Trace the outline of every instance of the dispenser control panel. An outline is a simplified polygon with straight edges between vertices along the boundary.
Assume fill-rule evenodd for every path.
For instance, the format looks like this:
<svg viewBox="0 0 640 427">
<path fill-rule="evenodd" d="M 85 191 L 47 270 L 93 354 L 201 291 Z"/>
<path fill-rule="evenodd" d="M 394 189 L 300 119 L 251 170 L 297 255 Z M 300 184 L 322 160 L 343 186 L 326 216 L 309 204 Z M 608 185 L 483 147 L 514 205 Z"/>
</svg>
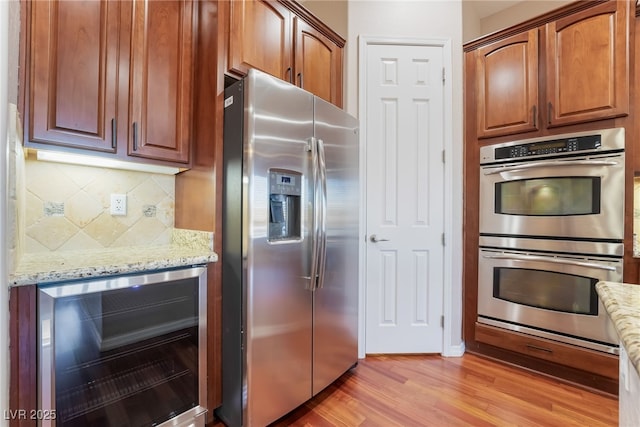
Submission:
<svg viewBox="0 0 640 427">
<path fill-rule="evenodd" d="M 301 197 L 302 175 L 298 172 L 273 169 L 269 171 L 269 233 L 268 240 L 272 242 L 278 241 L 297 240 L 301 239 Z"/>
</svg>

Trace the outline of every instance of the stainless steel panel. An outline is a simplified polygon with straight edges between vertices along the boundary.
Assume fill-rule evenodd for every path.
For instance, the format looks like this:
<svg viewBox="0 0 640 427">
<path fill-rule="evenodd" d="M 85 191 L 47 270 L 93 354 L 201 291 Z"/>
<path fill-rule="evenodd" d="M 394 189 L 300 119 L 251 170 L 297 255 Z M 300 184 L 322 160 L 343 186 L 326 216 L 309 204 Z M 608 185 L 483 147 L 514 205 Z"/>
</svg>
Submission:
<svg viewBox="0 0 640 427">
<path fill-rule="evenodd" d="M 603 256 L 623 257 L 624 247 L 623 243 L 617 243 L 593 241 L 563 240 L 556 240 L 536 238 L 525 238 L 513 236 L 481 236 L 479 238 L 479 246 L 484 247 L 517 249 L 523 251 L 541 251 Z"/>
<path fill-rule="evenodd" d="M 481 234 L 503 234 L 525 236 L 539 236 L 562 237 L 574 239 L 613 239 L 622 240 L 624 236 L 624 191 L 625 161 L 624 152 L 586 157 L 575 157 L 535 162 L 538 167 L 528 167 L 529 163 L 508 163 L 499 165 L 483 166 L 480 171 L 480 183 L 479 230 Z M 580 215 L 535 216 L 531 215 L 501 214 L 495 212 L 496 184 L 519 180 L 552 178 L 550 177 L 601 177 L 600 212 L 596 214 Z M 589 165 L 581 164 L 586 160 L 590 161 Z M 599 164 L 593 164 L 596 159 Z"/>
<path fill-rule="evenodd" d="M 313 208 L 309 139 L 313 134 L 313 98 L 311 94 L 265 74 L 251 70 L 245 81 L 245 113 L 243 179 L 243 272 L 246 289 L 243 311 L 245 315 L 245 345 L 244 426 L 265 426 L 311 398 L 312 344 L 312 291 L 308 290 L 309 285 L 311 250 L 311 228 Z M 268 170 L 272 168 L 291 170 L 302 174 L 302 239 L 271 243 L 268 241 L 269 201 Z"/>
<path fill-rule="evenodd" d="M 499 267 L 537 270 L 567 274 L 591 278 L 600 281 L 622 282 L 622 273 L 623 263 L 621 258 L 613 258 L 583 255 L 579 254 L 567 255 L 552 253 L 518 251 L 511 249 L 480 249 L 479 254 L 478 315 L 524 326 L 552 331 L 557 333 L 615 345 L 618 341 L 615 331 L 611 327 L 610 321 L 601 301 L 598 301 L 598 316 L 562 312 L 529 306 L 498 299 L 493 296 L 494 269 Z"/>
<path fill-rule="evenodd" d="M 48 295 L 55 299 L 57 298 L 96 293 L 112 290 L 129 288 L 136 286 L 141 286 L 203 276 L 206 272 L 206 267 L 202 266 L 200 267 L 194 267 L 141 274 L 137 275 L 127 275 L 117 276 L 101 279 L 99 278 L 83 281 L 63 283 L 53 286 L 48 286 L 40 288 L 40 292 Z"/>
<path fill-rule="evenodd" d="M 333 105 L 316 97 L 315 102 L 315 136 L 324 148 L 324 157 L 326 165 L 326 206 L 325 217 L 326 249 L 325 268 L 321 283 L 314 295 L 313 376 L 313 395 L 317 394 L 357 362 L 358 270 L 359 199 L 358 144 L 358 121 Z"/>
</svg>

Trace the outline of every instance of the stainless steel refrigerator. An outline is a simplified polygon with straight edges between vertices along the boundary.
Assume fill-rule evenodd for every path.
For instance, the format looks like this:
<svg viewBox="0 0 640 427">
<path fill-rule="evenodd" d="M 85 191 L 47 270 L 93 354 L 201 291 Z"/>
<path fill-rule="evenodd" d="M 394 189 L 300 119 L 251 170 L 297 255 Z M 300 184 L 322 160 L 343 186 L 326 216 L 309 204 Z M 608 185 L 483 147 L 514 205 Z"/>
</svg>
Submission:
<svg viewBox="0 0 640 427">
<path fill-rule="evenodd" d="M 228 87 L 225 92 L 224 137 L 224 171 L 222 273 L 222 405 L 216 413 L 228 426 L 265 426 L 291 411 L 321 391 L 357 363 L 359 193 L 358 142 L 358 121 L 339 108 L 295 86 L 252 69 L 246 78 Z"/>
</svg>

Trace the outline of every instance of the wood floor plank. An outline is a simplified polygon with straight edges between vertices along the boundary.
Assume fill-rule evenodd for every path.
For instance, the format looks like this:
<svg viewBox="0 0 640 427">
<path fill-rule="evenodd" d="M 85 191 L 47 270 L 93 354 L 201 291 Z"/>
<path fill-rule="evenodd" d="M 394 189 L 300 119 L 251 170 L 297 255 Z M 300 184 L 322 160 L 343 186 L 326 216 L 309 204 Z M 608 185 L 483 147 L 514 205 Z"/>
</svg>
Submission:
<svg viewBox="0 0 640 427">
<path fill-rule="evenodd" d="M 467 354 L 458 358 L 445 358 L 435 355 L 389 355 L 371 356 L 359 361 L 358 366 L 343 376 L 317 396 L 269 427 L 451 427 L 532 426 L 556 427 L 574 426 L 605 427 L 618 426 L 618 400 L 613 397 L 593 392 L 538 374 L 474 355 Z M 223 427 L 219 422 L 210 427 Z"/>
</svg>

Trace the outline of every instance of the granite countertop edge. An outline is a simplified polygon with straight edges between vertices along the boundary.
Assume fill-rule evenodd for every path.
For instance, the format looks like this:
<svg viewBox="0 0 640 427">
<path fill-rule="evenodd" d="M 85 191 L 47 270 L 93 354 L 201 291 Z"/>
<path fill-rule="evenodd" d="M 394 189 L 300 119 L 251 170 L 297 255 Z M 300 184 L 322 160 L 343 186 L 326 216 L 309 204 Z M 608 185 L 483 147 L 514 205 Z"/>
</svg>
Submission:
<svg viewBox="0 0 640 427">
<path fill-rule="evenodd" d="M 9 286 L 15 286 L 50 283 L 68 280 L 86 279 L 143 272 L 205 264 L 217 262 L 218 256 L 213 250 L 213 233 L 175 229 L 170 244 L 153 246 L 134 246 L 87 250 L 25 254 L 20 259 L 15 272 L 9 276 Z"/>
<path fill-rule="evenodd" d="M 606 282 L 603 281 L 596 284 L 596 290 L 614 326 L 623 347 L 639 375 L 640 375 L 640 286 L 626 283 Z"/>
</svg>

